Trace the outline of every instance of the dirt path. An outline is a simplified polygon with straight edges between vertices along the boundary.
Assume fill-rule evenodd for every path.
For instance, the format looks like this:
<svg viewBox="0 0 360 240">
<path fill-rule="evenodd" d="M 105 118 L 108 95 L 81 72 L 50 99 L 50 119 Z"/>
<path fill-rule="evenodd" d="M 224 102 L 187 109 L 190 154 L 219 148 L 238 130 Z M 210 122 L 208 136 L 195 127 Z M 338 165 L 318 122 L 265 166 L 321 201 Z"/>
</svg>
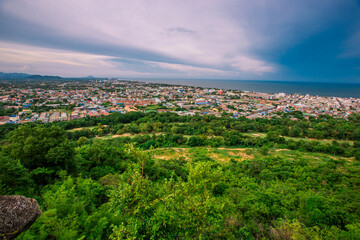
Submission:
<svg viewBox="0 0 360 240">
<path fill-rule="evenodd" d="M 292 151 L 289 149 L 276 149 L 275 151 L 277 152 L 282 151 Z"/>
<path fill-rule="evenodd" d="M 125 134 L 117 135 L 113 135 L 112 138 L 123 137 L 127 137 L 132 135 L 129 133 L 123 133 Z"/>
<path fill-rule="evenodd" d="M 84 129 L 82 127 L 80 128 L 69 129 L 69 131 L 78 131 Z"/>
<path fill-rule="evenodd" d="M 250 148 L 227 148 L 221 147 L 223 148 L 210 148 L 213 149 L 223 150 L 236 151 L 244 151 Z"/>
</svg>

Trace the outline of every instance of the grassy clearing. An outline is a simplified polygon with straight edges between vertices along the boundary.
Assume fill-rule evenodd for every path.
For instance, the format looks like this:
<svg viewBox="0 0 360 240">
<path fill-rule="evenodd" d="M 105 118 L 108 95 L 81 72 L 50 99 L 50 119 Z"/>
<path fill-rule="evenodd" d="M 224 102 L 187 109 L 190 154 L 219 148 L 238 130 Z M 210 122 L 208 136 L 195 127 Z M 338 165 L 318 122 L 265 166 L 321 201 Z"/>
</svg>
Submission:
<svg viewBox="0 0 360 240">
<path fill-rule="evenodd" d="M 174 159 L 178 159 L 182 158 L 186 160 L 205 160 L 205 159 L 218 161 L 221 162 L 228 162 L 232 159 L 237 161 L 241 161 L 250 159 L 254 158 L 251 149 L 244 149 L 234 148 L 224 149 L 204 147 L 194 147 L 192 148 L 162 148 L 150 150 L 147 150 L 152 153 L 152 154 L 155 159 L 163 159 L 167 160 Z"/>
<path fill-rule="evenodd" d="M 213 160 L 226 163 L 232 161 L 230 160 L 240 161 L 256 159 L 264 156 L 258 148 L 217 148 L 203 147 L 183 148 L 175 147 L 173 148 L 162 148 L 147 150 L 152 155 L 154 159 L 165 160 L 175 160 L 180 159 L 197 161 L 198 160 Z M 339 157 L 321 153 L 314 153 L 302 152 L 294 150 L 284 149 L 271 149 L 267 155 L 276 158 L 277 157 L 294 161 L 305 160 L 309 166 L 318 166 L 334 160 L 346 162 L 350 163 L 354 159 L 352 158 Z"/>
</svg>

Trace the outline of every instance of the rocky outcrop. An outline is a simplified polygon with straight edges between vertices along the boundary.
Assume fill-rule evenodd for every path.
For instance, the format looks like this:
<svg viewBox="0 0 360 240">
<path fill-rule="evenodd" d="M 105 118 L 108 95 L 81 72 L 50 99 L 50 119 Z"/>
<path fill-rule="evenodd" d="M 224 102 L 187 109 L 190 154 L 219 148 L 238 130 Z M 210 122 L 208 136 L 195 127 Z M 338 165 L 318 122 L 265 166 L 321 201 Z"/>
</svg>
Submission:
<svg viewBox="0 0 360 240">
<path fill-rule="evenodd" d="M 42 212 L 36 200 L 28 198 L 21 196 L 0 196 L 0 239 L 13 239 L 21 233 L 27 230 L 35 221 L 42 213 Z"/>
</svg>

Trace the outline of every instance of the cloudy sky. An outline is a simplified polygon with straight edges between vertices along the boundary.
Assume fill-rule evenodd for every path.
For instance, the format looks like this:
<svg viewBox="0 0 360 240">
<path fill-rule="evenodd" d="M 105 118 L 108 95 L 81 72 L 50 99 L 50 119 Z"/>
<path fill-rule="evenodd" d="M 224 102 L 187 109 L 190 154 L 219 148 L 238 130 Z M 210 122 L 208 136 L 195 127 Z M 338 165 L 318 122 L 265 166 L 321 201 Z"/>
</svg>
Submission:
<svg viewBox="0 0 360 240">
<path fill-rule="evenodd" d="M 188 0 L 17 0 L 0 0 L 0 71 L 80 77 L 91 75 L 99 77 L 172 78 L 287 80 L 360 82 L 360 4 L 355 0 Z"/>
</svg>

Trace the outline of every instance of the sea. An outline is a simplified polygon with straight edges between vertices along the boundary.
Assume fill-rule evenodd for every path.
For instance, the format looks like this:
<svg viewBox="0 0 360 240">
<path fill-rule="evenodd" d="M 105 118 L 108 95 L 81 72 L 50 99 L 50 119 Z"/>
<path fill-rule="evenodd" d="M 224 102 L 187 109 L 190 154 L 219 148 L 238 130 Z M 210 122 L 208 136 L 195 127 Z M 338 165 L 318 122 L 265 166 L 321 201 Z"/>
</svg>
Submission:
<svg viewBox="0 0 360 240">
<path fill-rule="evenodd" d="M 221 80 L 189 79 L 136 79 L 136 80 L 149 83 L 162 83 L 178 85 L 194 86 L 208 88 L 230 89 L 254 92 L 269 93 L 280 93 L 293 94 L 297 93 L 303 95 L 308 94 L 314 96 L 336 97 L 347 98 L 360 98 L 360 83 L 342 83 L 310 82 L 284 81 L 272 81 L 250 80 Z"/>
</svg>

